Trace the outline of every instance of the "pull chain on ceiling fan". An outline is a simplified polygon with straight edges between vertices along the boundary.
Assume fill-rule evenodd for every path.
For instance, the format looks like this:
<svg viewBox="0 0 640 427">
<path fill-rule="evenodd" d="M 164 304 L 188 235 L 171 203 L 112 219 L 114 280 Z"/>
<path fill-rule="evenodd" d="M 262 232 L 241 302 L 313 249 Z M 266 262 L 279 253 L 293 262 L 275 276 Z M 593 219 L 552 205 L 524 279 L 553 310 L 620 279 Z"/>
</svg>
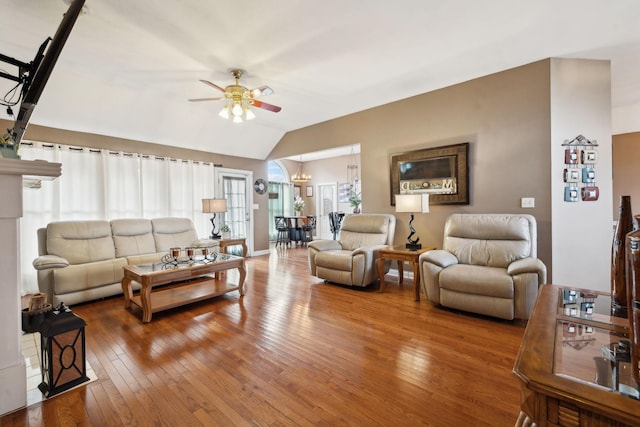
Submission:
<svg viewBox="0 0 640 427">
<path fill-rule="evenodd" d="M 228 119 L 233 116 L 233 123 L 241 123 L 243 120 L 243 115 L 245 120 L 251 120 L 256 117 L 250 107 L 252 106 L 274 112 L 279 112 L 282 108 L 277 106 L 260 101 L 255 98 L 272 94 L 275 92 L 268 86 L 262 86 L 250 90 L 238 83 L 243 74 L 243 70 L 237 69 L 232 69 L 231 73 L 235 79 L 235 84 L 229 85 L 223 88 L 207 80 L 200 80 L 201 82 L 210 86 L 224 93 L 223 97 L 202 98 L 188 99 L 192 102 L 207 101 L 225 99 L 225 104 L 219 114 L 223 118 Z"/>
</svg>

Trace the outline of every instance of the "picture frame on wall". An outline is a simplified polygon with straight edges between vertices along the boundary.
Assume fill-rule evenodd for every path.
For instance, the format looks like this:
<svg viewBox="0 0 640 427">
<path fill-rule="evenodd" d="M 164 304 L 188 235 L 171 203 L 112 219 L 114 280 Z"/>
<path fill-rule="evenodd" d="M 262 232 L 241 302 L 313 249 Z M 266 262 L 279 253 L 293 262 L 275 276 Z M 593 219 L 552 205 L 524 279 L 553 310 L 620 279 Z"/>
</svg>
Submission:
<svg viewBox="0 0 640 427">
<path fill-rule="evenodd" d="M 301 186 L 299 185 L 294 185 L 294 198 L 297 197 L 301 197 Z"/>
<path fill-rule="evenodd" d="M 339 183 L 338 186 L 338 202 L 341 203 L 347 203 L 349 202 L 349 198 L 351 191 L 351 185 L 348 183 Z"/>
<path fill-rule="evenodd" d="M 306 186 L 306 197 L 313 197 L 313 186 Z"/>
<path fill-rule="evenodd" d="M 391 205 L 395 207 L 395 194 L 412 194 L 429 193 L 429 204 L 469 204 L 469 181 L 468 164 L 469 142 L 459 144 L 418 150 L 402 153 L 391 154 L 390 164 L 390 193 Z"/>
</svg>

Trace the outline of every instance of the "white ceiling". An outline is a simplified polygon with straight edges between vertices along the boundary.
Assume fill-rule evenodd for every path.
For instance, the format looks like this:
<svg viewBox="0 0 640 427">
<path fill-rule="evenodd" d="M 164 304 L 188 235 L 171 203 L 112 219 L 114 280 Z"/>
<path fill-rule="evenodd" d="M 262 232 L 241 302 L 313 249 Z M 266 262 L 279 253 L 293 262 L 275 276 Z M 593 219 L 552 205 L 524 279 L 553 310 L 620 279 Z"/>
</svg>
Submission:
<svg viewBox="0 0 640 427">
<path fill-rule="evenodd" d="M 363 1 L 237 0 L 230 2 L 191 0 L 86 0 L 90 13 L 80 16 L 34 112 L 31 123 L 264 160 L 285 132 L 548 57 L 607 59 L 612 61 L 612 107 L 629 111 L 640 104 L 640 2 L 636 0 L 373 0 Z M 28 63 L 46 37 L 54 34 L 68 6 L 63 0 L 0 0 L 0 53 Z M 228 69 L 237 67 L 248 71 L 241 83 L 250 88 L 268 84 L 276 92 L 262 100 L 282 107 L 280 114 L 258 109 L 255 120 L 236 125 L 217 116 L 222 101 L 191 103 L 186 99 L 219 95 L 197 79 L 206 79 L 225 87 L 233 81 Z M 0 97 L 14 85 L 11 81 L 0 78 Z M 13 75 L 17 71 L 12 66 L 0 63 L 0 68 Z M 0 118 L 10 119 L 2 108 Z"/>
</svg>

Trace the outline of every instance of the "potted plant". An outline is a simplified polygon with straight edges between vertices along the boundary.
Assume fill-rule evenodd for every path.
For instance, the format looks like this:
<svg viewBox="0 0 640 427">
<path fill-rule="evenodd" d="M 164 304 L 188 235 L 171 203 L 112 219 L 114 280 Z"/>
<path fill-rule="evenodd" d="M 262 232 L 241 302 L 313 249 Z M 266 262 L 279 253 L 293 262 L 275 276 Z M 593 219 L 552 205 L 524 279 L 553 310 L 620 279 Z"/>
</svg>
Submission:
<svg viewBox="0 0 640 427">
<path fill-rule="evenodd" d="M 353 208 L 353 213 L 358 214 L 356 213 L 360 213 L 360 208 L 361 200 L 360 193 L 353 191 L 349 197 L 349 202 L 350 204 Z"/>
<path fill-rule="evenodd" d="M 230 237 L 230 230 L 231 232 L 229 225 L 226 223 L 225 223 L 221 226 L 220 231 L 223 239 L 226 239 Z"/>
</svg>

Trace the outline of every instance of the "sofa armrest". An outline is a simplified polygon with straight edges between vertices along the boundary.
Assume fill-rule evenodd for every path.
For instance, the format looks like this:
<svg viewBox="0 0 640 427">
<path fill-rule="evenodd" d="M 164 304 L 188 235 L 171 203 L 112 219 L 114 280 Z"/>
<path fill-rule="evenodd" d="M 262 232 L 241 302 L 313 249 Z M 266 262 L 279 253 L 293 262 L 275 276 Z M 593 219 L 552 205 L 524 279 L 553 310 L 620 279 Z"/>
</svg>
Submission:
<svg viewBox="0 0 640 427">
<path fill-rule="evenodd" d="M 542 261 L 536 258 L 524 258 L 512 262 L 507 268 L 507 273 L 512 276 L 514 287 L 514 317 L 520 319 L 529 319 L 536 300 L 540 285 L 546 282 L 546 267 Z"/>
<path fill-rule="evenodd" d="M 195 241 L 191 244 L 192 247 L 201 248 L 206 248 L 219 247 L 220 242 L 219 241 L 219 240 L 204 238 L 202 238 Z"/>
<path fill-rule="evenodd" d="M 512 276 L 522 274 L 529 273 L 533 273 L 538 275 L 539 285 L 546 282 L 546 267 L 542 261 L 537 258 L 525 258 L 514 261 L 507 268 L 507 273 Z"/>
<path fill-rule="evenodd" d="M 363 254 L 366 256 L 374 256 L 376 255 L 376 251 L 381 248 L 386 247 L 386 245 L 373 245 L 375 246 L 370 246 L 357 248 L 353 250 L 353 254 L 354 256 L 358 254 Z"/>
<path fill-rule="evenodd" d="M 315 240 L 308 243 L 307 247 L 317 250 L 315 251 L 337 250 L 341 250 L 342 246 L 339 241 L 333 240 Z"/>
<path fill-rule="evenodd" d="M 70 265 L 68 260 L 64 258 L 54 255 L 42 255 L 35 259 L 32 263 L 33 267 L 37 270 L 44 270 L 51 269 L 68 267 Z"/>
<path fill-rule="evenodd" d="M 449 252 L 445 250 L 433 250 L 422 253 L 419 258 L 419 263 L 428 262 L 433 264 L 441 268 L 445 268 L 458 263 L 457 259 L 454 255 Z"/>
<path fill-rule="evenodd" d="M 419 257 L 419 266 L 421 274 L 420 280 L 423 291 L 427 299 L 436 305 L 440 303 L 440 297 L 439 276 L 442 270 L 450 266 L 458 264 L 457 258 L 449 252 L 444 250 L 432 250 L 422 253 Z"/>
</svg>

